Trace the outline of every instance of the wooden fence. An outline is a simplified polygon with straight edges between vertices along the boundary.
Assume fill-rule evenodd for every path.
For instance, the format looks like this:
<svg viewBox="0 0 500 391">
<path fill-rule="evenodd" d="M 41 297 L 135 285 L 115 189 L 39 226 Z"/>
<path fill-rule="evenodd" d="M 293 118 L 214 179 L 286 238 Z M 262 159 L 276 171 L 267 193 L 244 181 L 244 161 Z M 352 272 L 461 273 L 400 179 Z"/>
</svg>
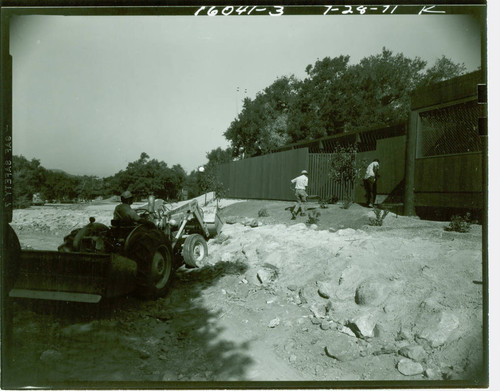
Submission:
<svg viewBox="0 0 500 391">
<path fill-rule="evenodd" d="M 338 197 L 341 200 L 354 198 L 353 197 L 354 186 L 350 183 L 346 184 L 335 183 L 329 176 L 331 160 L 333 157 L 333 153 L 314 153 L 309 155 L 309 187 L 308 191 L 309 195 L 316 195 L 323 199 L 330 199 L 334 196 Z"/>
<path fill-rule="evenodd" d="M 226 191 L 225 196 L 229 198 L 262 199 L 289 200 L 294 200 L 295 198 L 290 181 L 299 175 L 301 171 L 308 168 L 308 158 L 309 154 L 307 148 L 300 148 L 241 160 L 223 164 L 218 167 L 218 179 L 223 185 Z"/>
</svg>

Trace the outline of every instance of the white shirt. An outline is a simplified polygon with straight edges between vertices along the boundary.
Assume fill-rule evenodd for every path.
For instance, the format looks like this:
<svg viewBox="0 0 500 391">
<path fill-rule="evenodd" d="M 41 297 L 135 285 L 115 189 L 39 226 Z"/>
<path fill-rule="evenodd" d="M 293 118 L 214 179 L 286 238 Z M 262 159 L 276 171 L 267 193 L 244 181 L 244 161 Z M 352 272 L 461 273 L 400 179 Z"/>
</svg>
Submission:
<svg viewBox="0 0 500 391">
<path fill-rule="evenodd" d="M 374 161 L 368 165 L 364 178 L 365 179 L 367 179 L 371 177 L 375 177 L 375 173 L 378 171 L 379 167 L 379 163 Z"/>
<path fill-rule="evenodd" d="M 308 177 L 304 174 L 297 177 L 290 181 L 293 183 L 295 183 L 295 189 L 297 190 L 302 189 L 300 190 L 305 190 L 305 189 L 308 185 Z"/>
</svg>

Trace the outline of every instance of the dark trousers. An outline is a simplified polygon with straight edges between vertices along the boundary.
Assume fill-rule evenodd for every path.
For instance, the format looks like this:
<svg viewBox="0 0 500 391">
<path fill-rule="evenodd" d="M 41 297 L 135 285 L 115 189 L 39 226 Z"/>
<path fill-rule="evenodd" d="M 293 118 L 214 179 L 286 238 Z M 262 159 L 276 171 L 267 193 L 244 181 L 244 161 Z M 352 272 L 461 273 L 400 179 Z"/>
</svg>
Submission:
<svg viewBox="0 0 500 391">
<path fill-rule="evenodd" d="M 364 179 L 364 188 L 365 186 L 367 204 L 374 204 L 376 199 L 377 193 L 377 186 L 375 177 L 371 177 L 367 179 Z"/>
</svg>

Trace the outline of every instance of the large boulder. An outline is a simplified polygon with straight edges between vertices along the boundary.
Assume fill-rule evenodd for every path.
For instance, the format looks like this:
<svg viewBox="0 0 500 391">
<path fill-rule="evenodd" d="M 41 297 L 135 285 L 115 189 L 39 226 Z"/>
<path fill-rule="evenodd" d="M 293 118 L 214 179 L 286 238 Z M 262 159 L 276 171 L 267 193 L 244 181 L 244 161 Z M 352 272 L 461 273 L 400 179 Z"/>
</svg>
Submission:
<svg viewBox="0 0 500 391">
<path fill-rule="evenodd" d="M 336 333 L 334 335 L 325 347 L 325 352 L 329 357 L 337 359 L 339 361 L 351 361 L 356 359 L 360 357 L 360 349 L 356 342 L 354 338 L 344 334 Z"/>
<path fill-rule="evenodd" d="M 420 331 L 416 333 L 416 339 L 426 342 L 433 348 L 441 346 L 449 340 L 455 335 L 460 323 L 457 317 L 452 313 L 444 311 L 440 311 L 440 312 L 429 314 L 420 318 Z"/>
<path fill-rule="evenodd" d="M 373 306 L 378 305 L 385 301 L 391 290 L 390 286 L 390 282 L 383 279 L 372 278 L 364 281 L 360 283 L 356 289 L 355 294 L 355 302 L 359 305 L 368 305 Z"/>
</svg>

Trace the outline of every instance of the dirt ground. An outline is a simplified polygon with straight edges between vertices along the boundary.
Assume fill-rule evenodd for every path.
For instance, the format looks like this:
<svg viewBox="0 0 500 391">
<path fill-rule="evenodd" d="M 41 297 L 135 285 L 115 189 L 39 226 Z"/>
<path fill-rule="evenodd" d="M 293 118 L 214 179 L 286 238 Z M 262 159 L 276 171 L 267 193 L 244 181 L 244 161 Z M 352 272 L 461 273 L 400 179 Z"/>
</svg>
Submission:
<svg viewBox="0 0 500 391">
<path fill-rule="evenodd" d="M 352 381 L 385 382 L 462 381 L 472 385 L 483 384 L 483 294 L 481 226 L 473 224 L 469 233 L 446 232 L 443 228 L 449 224 L 387 214 L 381 226 L 373 226 L 374 210 L 355 204 L 344 210 L 341 203 L 322 208 L 316 203 L 309 203 L 310 212 L 320 212 L 316 224 L 311 224 L 307 215 L 290 220 L 289 202 L 222 200 L 222 215 L 226 222 L 219 236 L 208 241 L 209 256 L 198 269 L 179 269 L 167 296 L 155 301 L 146 301 L 130 296 L 104 301 L 97 305 L 19 300 L 15 302 L 13 354 L 16 364 L 9 376 L 23 385 L 82 386 L 92 387 L 92 382 L 140 388 L 153 384 L 168 388 L 168 384 L 188 388 L 197 381 L 207 388 L 221 381 L 251 382 L 256 381 L 317 382 L 318 387 Z M 109 224 L 115 204 L 90 204 L 76 205 L 50 205 L 14 211 L 13 227 L 24 249 L 56 250 L 65 235 L 94 216 L 98 222 Z M 214 209 L 211 204 L 205 208 L 208 214 Z"/>
</svg>

